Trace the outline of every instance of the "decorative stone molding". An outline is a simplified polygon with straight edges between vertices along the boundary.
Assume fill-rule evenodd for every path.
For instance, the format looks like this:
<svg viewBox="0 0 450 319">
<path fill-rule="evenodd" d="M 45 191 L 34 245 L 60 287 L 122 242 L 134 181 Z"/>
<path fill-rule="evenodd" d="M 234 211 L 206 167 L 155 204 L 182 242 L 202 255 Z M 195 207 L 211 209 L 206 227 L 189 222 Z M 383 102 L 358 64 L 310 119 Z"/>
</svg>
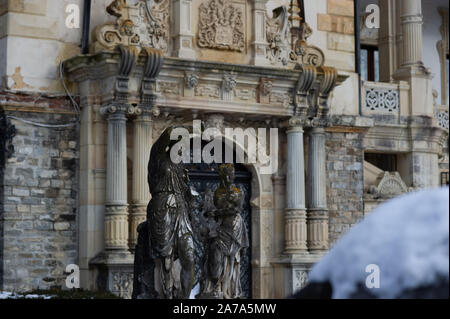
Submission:
<svg viewBox="0 0 450 319">
<path fill-rule="evenodd" d="M 307 40 L 312 34 L 312 30 L 306 22 L 304 22 L 300 16 L 300 9 L 296 1 L 291 1 L 289 10 L 284 6 L 278 8 L 274 10 L 272 18 L 266 16 L 266 36 L 268 44 L 267 47 L 267 59 L 269 64 L 273 65 L 289 67 L 299 64 L 306 66 L 311 66 L 320 67 L 324 65 L 325 59 L 323 51 L 317 47 L 308 45 Z"/>
<path fill-rule="evenodd" d="M 365 107 L 367 110 L 374 111 L 382 112 L 397 113 L 399 112 L 399 92 L 396 90 L 381 88 L 369 87 L 365 87 Z"/>
<path fill-rule="evenodd" d="M 267 53 L 267 58 L 272 65 L 276 65 L 280 64 L 284 66 L 287 66 L 291 59 L 290 56 L 291 51 L 290 44 L 290 24 L 288 20 L 288 15 L 287 8 L 284 6 L 274 9 L 272 18 L 268 17 L 266 19 L 267 23 L 266 30 L 266 36 L 268 44 Z"/>
<path fill-rule="evenodd" d="M 112 272 L 111 277 L 112 275 L 112 291 L 120 297 L 126 299 L 131 299 L 132 295 L 133 285 L 133 273 L 127 272 L 121 272 L 115 271 L 117 272 Z"/>
<path fill-rule="evenodd" d="M 237 82 L 236 77 L 230 74 L 225 74 L 223 78 L 222 87 L 222 98 L 225 100 L 231 101 L 233 98 L 233 92 L 237 85 Z"/>
<path fill-rule="evenodd" d="M 270 104 L 270 97 L 272 93 L 273 89 L 273 81 L 269 79 L 265 78 L 261 78 L 257 92 L 258 92 L 258 103 Z"/>
<path fill-rule="evenodd" d="M 438 108 L 436 111 L 436 116 L 438 124 L 438 126 L 447 130 L 449 130 L 449 115 L 448 106 L 446 109 L 442 109 Z"/>
<path fill-rule="evenodd" d="M 199 47 L 203 48 L 244 52 L 245 46 L 244 12 L 234 5 L 228 0 L 210 0 L 201 4 L 199 10 L 199 32 L 197 42 Z"/>
<path fill-rule="evenodd" d="M 306 117 L 309 106 L 308 103 L 308 97 L 310 94 L 317 77 L 317 70 L 314 66 L 302 65 L 300 64 L 295 68 L 302 71 L 297 82 L 294 92 L 294 103 L 295 107 L 294 114 L 302 118 Z"/>
<path fill-rule="evenodd" d="M 126 205 L 117 206 L 113 205 L 107 205 L 105 213 L 105 248 L 111 250 L 117 249 L 122 250 L 126 250 L 128 247 L 128 240 L 129 236 L 128 231 L 128 210 Z"/>
<path fill-rule="evenodd" d="M 187 88 L 189 89 L 193 89 L 198 85 L 199 81 L 199 76 L 193 73 L 187 73 L 185 79 L 185 83 Z"/>
<path fill-rule="evenodd" d="M 323 51 L 319 48 L 315 46 L 311 46 L 307 44 L 307 40 L 312 34 L 312 30 L 306 22 L 302 23 L 296 34 L 297 39 L 293 46 L 293 52 L 291 52 L 291 60 L 304 65 L 310 65 L 318 67 L 323 66 L 325 62 L 325 57 Z"/>
<path fill-rule="evenodd" d="M 378 177 L 376 185 L 370 187 L 368 192 L 376 197 L 386 198 L 397 196 L 408 192 L 409 190 L 398 172 L 384 172 Z"/>
<path fill-rule="evenodd" d="M 107 12 L 117 18 L 116 23 L 107 23 L 97 28 L 95 32 L 97 42 L 95 48 L 95 53 L 104 49 L 113 50 L 119 45 L 123 46 L 150 47 L 163 50 L 167 52 L 168 48 L 170 27 L 169 22 L 170 0 L 157 0 L 151 1 L 152 7 L 149 7 L 148 1 L 144 0 L 140 0 L 134 5 L 128 5 L 126 0 L 114 0 L 107 8 Z"/>
<path fill-rule="evenodd" d="M 294 280 L 294 290 L 297 291 L 303 288 L 307 285 L 308 279 L 308 272 L 305 270 L 293 270 L 295 271 Z"/>
<path fill-rule="evenodd" d="M 322 66 L 319 69 L 323 75 L 320 84 L 318 91 L 318 103 L 316 116 L 320 119 L 326 118 L 329 112 L 328 100 L 331 92 L 335 87 L 337 83 L 337 71 L 335 68 Z"/>
<path fill-rule="evenodd" d="M 199 84 L 195 89 L 195 96 L 208 98 L 212 98 L 219 99 L 220 97 L 220 87 L 216 85 L 210 84 Z"/>
</svg>

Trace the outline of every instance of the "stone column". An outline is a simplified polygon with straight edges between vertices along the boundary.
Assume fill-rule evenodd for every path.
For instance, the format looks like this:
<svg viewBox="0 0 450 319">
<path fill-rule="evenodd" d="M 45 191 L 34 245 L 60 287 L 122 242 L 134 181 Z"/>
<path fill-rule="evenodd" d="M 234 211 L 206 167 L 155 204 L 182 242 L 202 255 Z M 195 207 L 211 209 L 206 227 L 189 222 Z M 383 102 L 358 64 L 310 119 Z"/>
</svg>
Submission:
<svg viewBox="0 0 450 319">
<path fill-rule="evenodd" d="M 287 203 L 285 217 L 285 254 L 295 254 L 308 252 L 306 243 L 307 239 L 306 213 L 305 202 L 305 184 L 304 159 L 303 126 L 301 120 L 291 120 L 289 128 L 287 132 L 287 153 L 286 191 Z"/>
<path fill-rule="evenodd" d="M 193 41 L 194 35 L 192 31 L 192 0 L 174 0 L 173 4 L 174 12 L 174 17 L 173 21 L 174 25 L 174 37 L 173 35 L 174 43 L 174 55 L 179 58 L 196 59 L 196 54 L 193 48 L 194 48 Z"/>
<path fill-rule="evenodd" d="M 120 108 L 122 107 L 110 106 L 102 108 L 101 112 L 107 116 L 108 127 L 107 148 L 107 166 L 105 216 L 105 251 L 128 251 L 128 215 L 127 192 L 127 158 L 126 135 L 126 118 L 125 111 Z"/>
<path fill-rule="evenodd" d="M 152 143 L 152 120 L 150 115 L 146 113 L 136 116 L 133 122 L 134 128 L 134 140 L 133 163 L 132 206 L 130 221 L 130 247 L 133 251 L 137 243 L 137 229 L 138 225 L 146 220 L 146 212 L 147 206 L 150 200 L 150 194 L 147 179 L 147 169 Z"/>
<path fill-rule="evenodd" d="M 326 182 L 326 161 L 325 144 L 326 136 L 324 127 L 313 127 L 310 132 L 308 155 L 308 228 L 308 248 L 311 253 L 319 253 L 327 251 L 328 247 L 328 212 L 327 205 Z"/>
<path fill-rule="evenodd" d="M 424 65 L 422 59 L 422 26 L 423 22 L 421 0 L 402 0 L 400 14 L 402 34 L 402 54 L 400 60 L 400 66 L 394 75 L 394 80 L 408 81 L 410 86 L 410 116 L 425 116 L 434 117 L 434 110 L 432 90 L 432 77 L 430 72 Z"/>
<path fill-rule="evenodd" d="M 422 65 L 422 30 L 423 18 L 422 13 L 421 0 L 402 0 L 401 17 L 402 33 L 403 45 L 402 66 Z"/>
</svg>

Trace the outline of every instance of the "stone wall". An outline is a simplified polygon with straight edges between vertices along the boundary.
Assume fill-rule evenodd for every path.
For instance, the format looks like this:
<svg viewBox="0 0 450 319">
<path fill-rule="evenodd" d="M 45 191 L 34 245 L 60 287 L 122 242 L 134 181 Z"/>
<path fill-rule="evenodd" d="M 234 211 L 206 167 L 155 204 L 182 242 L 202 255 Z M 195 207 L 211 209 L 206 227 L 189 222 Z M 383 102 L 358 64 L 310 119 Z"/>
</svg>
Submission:
<svg viewBox="0 0 450 319">
<path fill-rule="evenodd" d="M 3 237 L 0 237 L 3 255 L 0 254 L 0 263 L 3 269 L 3 285 L 0 285 L 0 290 L 19 291 L 35 288 L 43 288 L 55 285 L 64 286 L 65 276 L 64 272 L 67 264 L 77 264 L 77 222 L 79 153 L 78 148 L 78 125 L 59 129 L 34 126 L 15 119 L 9 118 L 16 129 L 16 134 L 12 142 L 15 149 L 11 157 L 6 161 L 2 186 L 2 202 L 0 207 L 3 211 L 0 220 L 0 226 L 3 230 Z M 48 124 L 63 124 L 73 122 L 75 117 L 66 110 L 66 114 L 61 114 L 59 109 L 71 107 L 64 99 L 40 99 L 32 112 L 13 111 L 10 107 L 4 114 L 25 120 Z M 43 104 L 48 108 L 38 110 Z M 20 96 L 24 99 L 33 98 L 29 96 Z M 25 107 L 17 107 L 18 111 Z M 54 109 L 53 113 L 48 109 Z"/>
<path fill-rule="evenodd" d="M 329 237 L 331 245 L 364 216 L 363 201 L 363 158 L 364 154 L 363 147 L 363 134 L 357 130 L 345 129 L 341 130 L 333 128 L 327 132 L 326 146 L 327 158 L 327 197 L 329 212 Z"/>
</svg>

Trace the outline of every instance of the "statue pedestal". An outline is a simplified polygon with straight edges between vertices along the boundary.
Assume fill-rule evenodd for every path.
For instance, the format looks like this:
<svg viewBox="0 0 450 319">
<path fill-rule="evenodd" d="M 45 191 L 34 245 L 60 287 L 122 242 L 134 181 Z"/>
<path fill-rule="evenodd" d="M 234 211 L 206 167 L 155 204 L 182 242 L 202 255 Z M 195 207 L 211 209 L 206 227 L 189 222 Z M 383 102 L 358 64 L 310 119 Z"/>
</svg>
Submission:
<svg viewBox="0 0 450 319">
<path fill-rule="evenodd" d="M 96 269 L 96 284 L 98 289 L 102 291 L 108 291 L 113 293 L 124 299 L 131 299 L 133 288 L 133 255 L 128 252 L 115 252 L 104 252 L 100 254 L 91 261 L 90 265 Z"/>
</svg>

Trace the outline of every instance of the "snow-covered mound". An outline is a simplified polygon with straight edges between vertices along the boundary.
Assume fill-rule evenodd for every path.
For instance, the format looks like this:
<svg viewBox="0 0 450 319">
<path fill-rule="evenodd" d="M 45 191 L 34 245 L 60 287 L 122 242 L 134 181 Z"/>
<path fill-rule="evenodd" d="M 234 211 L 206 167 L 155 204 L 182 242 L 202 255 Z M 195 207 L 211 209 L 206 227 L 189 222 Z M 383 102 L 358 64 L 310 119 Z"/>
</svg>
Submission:
<svg viewBox="0 0 450 319">
<path fill-rule="evenodd" d="M 449 188 L 438 189 L 416 192 L 399 197 L 381 205 L 360 223 L 354 226 L 349 233 L 342 237 L 325 257 L 311 269 L 309 279 L 310 283 L 331 283 L 334 298 L 348 298 L 356 292 L 358 286 L 366 287 L 366 278 L 371 274 L 366 272 L 366 266 L 373 264 L 379 266 L 379 288 L 368 289 L 376 298 L 395 298 L 405 291 L 434 285 L 449 279 Z"/>
</svg>

